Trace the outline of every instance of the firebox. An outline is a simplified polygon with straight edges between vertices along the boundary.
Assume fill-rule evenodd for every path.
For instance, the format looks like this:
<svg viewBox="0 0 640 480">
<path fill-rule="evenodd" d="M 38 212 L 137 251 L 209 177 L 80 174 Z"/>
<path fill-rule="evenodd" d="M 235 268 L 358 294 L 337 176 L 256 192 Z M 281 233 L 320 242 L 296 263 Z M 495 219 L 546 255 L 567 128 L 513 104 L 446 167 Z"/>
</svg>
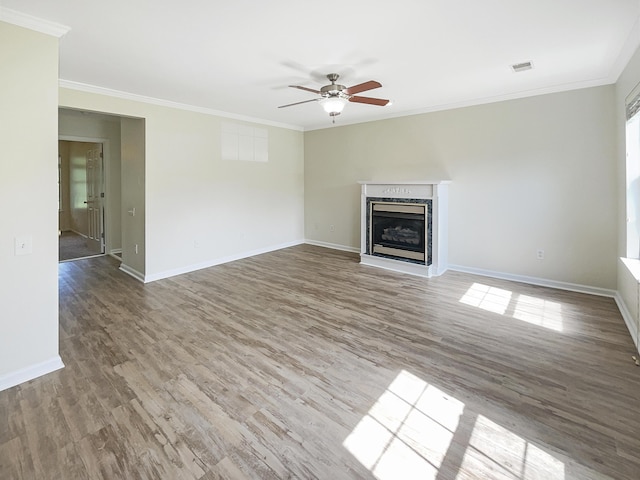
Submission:
<svg viewBox="0 0 640 480">
<path fill-rule="evenodd" d="M 447 270 L 448 219 L 448 194 L 449 180 L 383 181 L 360 181 L 361 188 L 360 243 L 360 260 L 362 264 L 424 277 L 439 276 Z"/>
<path fill-rule="evenodd" d="M 394 201 L 370 201 L 369 206 L 369 251 L 371 255 L 387 257 L 425 265 L 429 264 L 427 252 L 428 236 L 428 209 L 426 203 L 409 203 Z"/>
</svg>

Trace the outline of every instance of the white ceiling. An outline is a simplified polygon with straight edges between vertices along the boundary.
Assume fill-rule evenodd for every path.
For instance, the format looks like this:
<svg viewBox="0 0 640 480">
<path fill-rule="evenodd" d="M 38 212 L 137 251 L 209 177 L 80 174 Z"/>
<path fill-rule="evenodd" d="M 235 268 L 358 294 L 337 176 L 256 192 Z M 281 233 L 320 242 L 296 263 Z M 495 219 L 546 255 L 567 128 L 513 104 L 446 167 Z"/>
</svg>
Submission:
<svg viewBox="0 0 640 480">
<path fill-rule="evenodd" d="M 340 125 L 616 82 L 617 76 L 640 42 L 638 23 L 640 0 L 346 0 L 334 3 L 299 0 L 0 0 L 4 13 L 15 11 L 71 27 L 60 43 L 60 76 L 63 85 L 75 82 L 199 107 L 307 130 L 332 126 L 329 116 L 314 102 L 282 109 L 277 106 L 312 99 L 314 94 L 286 86 L 296 84 L 318 89 L 329 82 L 323 76 L 334 71 L 342 75 L 339 83 L 349 86 L 374 79 L 384 86 L 360 95 L 392 99 L 392 105 L 382 107 L 350 103 L 335 121 Z M 534 69 L 513 74 L 510 65 L 531 60 Z"/>
</svg>

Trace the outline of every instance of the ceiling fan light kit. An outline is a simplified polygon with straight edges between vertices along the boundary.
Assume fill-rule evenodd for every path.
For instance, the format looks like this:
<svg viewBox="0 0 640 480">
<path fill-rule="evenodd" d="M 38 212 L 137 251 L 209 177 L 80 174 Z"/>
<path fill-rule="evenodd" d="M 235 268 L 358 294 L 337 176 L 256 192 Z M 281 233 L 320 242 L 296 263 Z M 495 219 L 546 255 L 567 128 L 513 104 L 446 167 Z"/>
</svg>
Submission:
<svg viewBox="0 0 640 480">
<path fill-rule="evenodd" d="M 329 96 L 331 97 L 322 98 L 319 102 L 323 108 L 325 112 L 332 116 L 340 114 L 343 110 L 348 100 L 344 98 L 337 96 Z"/>
<path fill-rule="evenodd" d="M 279 106 L 278 108 L 283 108 L 313 101 L 318 101 L 326 113 L 328 113 L 335 124 L 335 116 L 339 115 L 343 110 L 347 102 L 352 102 L 380 106 L 384 106 L 388 104 L 390 100 L 375 98 L 358 96 L 355 94 L 365 91 L 381 87 L 382 86 L 379 82 L 371 80 L 348 88 L 343 85 L 334 83 L 338 80 L 339 75 L 335 73 L 331 73 L 326 76 L 332 84 L 324 86 L 319 90 L 297 85 L 290 85 L 290 87 L 310 92 L 319 95 L 320 98 Z"/>
</svg>

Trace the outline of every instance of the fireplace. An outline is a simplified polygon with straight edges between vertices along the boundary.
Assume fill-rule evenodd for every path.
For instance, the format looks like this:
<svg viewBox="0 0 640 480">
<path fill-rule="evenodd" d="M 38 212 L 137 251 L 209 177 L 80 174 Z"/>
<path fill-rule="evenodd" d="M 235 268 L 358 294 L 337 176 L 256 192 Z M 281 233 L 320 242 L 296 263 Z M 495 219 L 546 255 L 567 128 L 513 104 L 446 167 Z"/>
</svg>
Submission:
<svg viewBox="0 0 640 480">
<path fill-rule="evenodd" d="M 372 255 L 392 258 L 405 261 L 423 264 L 427 263 L 427 206 L 424 201 L 414 200 L 394 202 L 389 199 L 370 198 L 368 202 L 369 206 L 368 228 L 369 234 L 369 249 Z"/>
<path fill-rule="evenodd" d="M 441 274 L 446 270 L 447 252 L 447 219 L 448 187 L 449 181 L 390 182 L 359 182 L 362 186 L 361 227 L 361 263 L 428 277 Z"/>
</svg>

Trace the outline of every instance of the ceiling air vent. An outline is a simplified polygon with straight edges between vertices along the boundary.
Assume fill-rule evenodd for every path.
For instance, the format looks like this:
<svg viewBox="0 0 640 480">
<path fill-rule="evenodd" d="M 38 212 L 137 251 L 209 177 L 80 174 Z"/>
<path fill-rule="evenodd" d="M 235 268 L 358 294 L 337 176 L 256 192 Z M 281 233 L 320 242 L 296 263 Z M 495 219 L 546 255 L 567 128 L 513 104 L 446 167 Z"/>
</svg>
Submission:
<svg viewBox="0 0 640 480">
<path fill-rule="evenodd" d="M 521 72 L 532 69 L 533 67 L 532 63 L 529 60 L 528 62 L 524 62 L 512 65 L 511 66 L 512 70 L 516 73 Z"/>
</svg>

